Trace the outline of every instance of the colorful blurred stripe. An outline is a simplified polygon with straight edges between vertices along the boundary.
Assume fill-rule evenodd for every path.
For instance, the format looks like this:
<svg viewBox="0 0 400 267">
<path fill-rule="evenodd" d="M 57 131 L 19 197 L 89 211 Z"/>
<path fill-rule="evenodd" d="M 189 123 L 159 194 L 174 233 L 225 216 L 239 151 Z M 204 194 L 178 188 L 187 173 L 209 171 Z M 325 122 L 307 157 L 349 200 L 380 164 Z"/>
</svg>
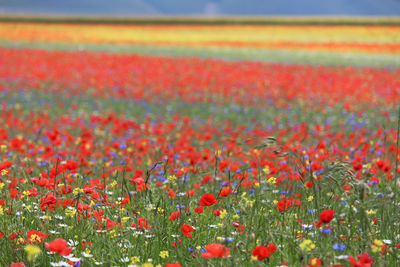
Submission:
<svg viewBox="0 0 400 267">
<path fill-rule="evenodd" d="M 302 51 L 319 51 L 354 52 L 368 54 L 383 54 L 396 55 L 400 54 L 400 26 L 258 26 L 232 25 L 228 26 L 166 25 L 87 25 L 24 23 L 0 23 L 0 41 L 27 42 L 100 44 L 117 44 L 185 47 L 202 47 L 207 48 L 214 47 L 233 48 L 282 49 L 291 51 L 295 50 Z"/>
</svg>

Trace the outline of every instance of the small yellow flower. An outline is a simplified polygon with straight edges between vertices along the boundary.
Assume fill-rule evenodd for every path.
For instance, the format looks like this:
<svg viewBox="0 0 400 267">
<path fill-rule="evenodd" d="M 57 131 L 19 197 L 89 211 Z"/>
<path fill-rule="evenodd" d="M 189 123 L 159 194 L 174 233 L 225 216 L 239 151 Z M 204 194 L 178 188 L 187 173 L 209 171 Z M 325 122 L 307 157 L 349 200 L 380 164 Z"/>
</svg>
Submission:
<svg viewBox="0 0 400 267">
<path fill-rule="evenodd" d="M 173 182 L 178 178 L 174 175 L 170 175 L 169 174 L 168 179 L 170 182 Z"/>
<path fill-rule="evenodd" d="M 268 183 L 273 184 L 275 184 L 277 180 L 275 177 L 271 177 L 268 179 Z"/>
<path fill-rule="evenodd" d="M 270 173 L 270 169 L 269 166 L 267 166 L 263 168 L 263 172 L 266 174 L 269 174 Z"/>
<path fill-rule="evenodd" d="M 221 211 L 220 212 L 219 218 L 220 217 L 221 219 L 225 219 L 223 218 L 227 215 L 227 211 L 225 209 Z"/>
<path fill-rule="evenodd" d="M 41 253 L 41 249 L 37 246 L 33 245 L 26 245 L 24 249 L 27 254 L 28 261 L 34 261 L 37 256 Z"/>
<path fill-rule="evenodd" d="M 375 211 L 371 209 L 369 210 L 368 210 L 365 212 L 369 215 L 376 214 L 376 211 Z"/>
<path fill-rule="evenodd" d="M 77 195 L 77 194 L 85 192 L 82 190 L 84 189 L 79 188 L 75 188 L 73 191 L 73 194 Z"/>
<path fill-rule="evenodd" d="M 3 144 L 3 145 L 0 146 L 1 152 L 6 152 L 7 150 L 7 146 Z"/>
<path fill-rule="evenodd" d="M 384 245 L 382 241 L 380 240 L 375 239 L 372 245 L 371 244 L 371 249 L 373 253 L 375 253 L 380 252 L 383 246 Z"/>
<path fill-rule="evenodd" d="M 1 175 L 3 176 L 9 173 L 10 172 L 6 169 L 2 169 L 4 170 L 1 170 Z"/>
<path fill-rule="evenodd" d="M 0 191 L 5 185 L 5 183 L 0 183 Z"/>
<path fill-rule="evenodd" d="M 148 262 L 143 264 L 142 263 L 142 267 L 153 267 L 154 265 L 152 263 Z"/>
<path fill-rule="evenodd" d="M 132 258 L 131 256 L 130 262 L 131 260 L 131 264 L 135 264 L 141 261 L 140 260 L 138 257 L 134 256 Z"/>
<path fill-rule="evenodd" d="M 164 209 L 163 209 L 160 207 L 158 207 L 157 210 L 157 212 L 162 214 L 163 212 L 164 214 Z"/>
<path fill-rule="evenodd" d="M 74 210 L 68 209 L 65 211 L 65 215 L 71 217 L 73 217 L 76 213 L 76 211 Z"/>
<path fill-rule="evenodd" d="M 308 252 L 306 251 L 310 251 L 316 248 L 316 246 L 311 240 L 307 239 L 308 240 L 305 240 L 299 245 L 301 249 L 302 250 Z"/>
<path fill-rule="evenodd" d="M 169 252 L 167 251 L 160 251 L 159 256 L 164 259 L 165 257 L 166 259 L 169 255 Z"/>
<path fill-rule="evenodd" d="M 307 199 L 308 203 L 309 202 L 313 201 L 314 197 L 313 196 L 309 196 Z"/>
</svg>

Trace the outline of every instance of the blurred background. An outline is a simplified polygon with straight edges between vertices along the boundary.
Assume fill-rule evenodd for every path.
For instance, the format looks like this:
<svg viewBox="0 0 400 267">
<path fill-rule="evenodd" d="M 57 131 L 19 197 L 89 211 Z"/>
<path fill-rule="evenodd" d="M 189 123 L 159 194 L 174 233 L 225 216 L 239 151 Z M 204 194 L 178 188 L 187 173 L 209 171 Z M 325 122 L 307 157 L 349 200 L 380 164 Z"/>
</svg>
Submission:
<svg viewBox="0 0 400 267">
<path fill-rule="evenodd" d="M 193 1 L 181 0 L 68 0 L 60 1 L 58 0 L 0 0 L 0 13 L 35 14 L 86 15 L 204 15 L 208 16 L 219 15 L 400 15 L 400 0 L 245 0 L 197 0 Z"/>
</svg>

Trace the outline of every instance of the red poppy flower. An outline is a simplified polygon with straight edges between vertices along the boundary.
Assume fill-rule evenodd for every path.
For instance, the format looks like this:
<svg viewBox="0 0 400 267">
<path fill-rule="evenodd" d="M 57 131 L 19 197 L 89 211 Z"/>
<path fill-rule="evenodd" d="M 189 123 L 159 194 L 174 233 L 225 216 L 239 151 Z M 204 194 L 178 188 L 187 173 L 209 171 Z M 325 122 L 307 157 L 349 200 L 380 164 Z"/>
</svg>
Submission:
<svg viewBox="0 0 400 267">
<path fill-rule="evenodd" d="M 67 247 L 67 241 L 63 239 L 59 238 L 58 238 L 49 243 L 45 242 L 45 246 L 49 251 L 53 252 L 57 252 L 62 256 L 67 256 L 71 253 L 72 249 L 72 247 Z"/>
<path fill-rule="evenodd" d="M 189 238 L 193 237 L 192 236 L 191 232 L 195 229 L 191 226 L 186 224 L 183 224 L 180 228 L 183 234 L 184 235 L 188 237 Z"/>
<path fill-rule="evenodd" d="M 175 211 L 174 213 L 173 211 L 169 217 L 169 220 L 172 221 L 173 221 L 179 218 L 181 214 L 181 212 L 179 211 Z"/>
<path fill-rule="evenodd" d="M 257 257 L 258 260 L 262 260 L 265 258 L 271 257 L 270 256 L 271 254 L 275 252 L 277 248 L 276 245 L 272 244 L 269 244 L 268 247 L 262 246 L 264 245 L 258 246 L 257 246 L 253 249 L 252 254 L 252 255 Z"/>
<path fill-rule="evenodd" d="M 209 244 L 205 247 L 206 251 L 207 252 L 202 253 L 202 257 L 206 258 L 205 259 L 221 257 L 228 257 L 230 254 L 230 249 L 221 244 L 216 243 L 212 243 L 210 244 Z"/>
<path fill-rule="evenodd" d="M 231 194 L 232 193 L 232 189 L 229 187 L 224 187 L 221 191 L 219 195 L 221 197 L 225 197 Z"/>
<path fill-rule="evenodd" d="M 48 238 L 48 234 L 39 231 L 33 230 L 31 230 L 27 232 L 28 242 L 32 242 L 41 243 L 47 236 Z"/>
<path fill-rule="evenodd" d="M 164 266 L 166 267 L 181 267 L 181 264 L 177 263 L 169 263 Z"/>
<path fill-rule="evenodd" d="M 364 253 L 357 256 L 358 260 L 358 261 L 356 260 L 351 256 L 348 257 L 349 262 L 353 265 L 350 266 L 355 267 L 371 267 L 374 262 L 374 260 L 370 257 L 368 253 Z"/>
<path fill-rule="evenodd" d="M 22 262 L 19 262 L 15 263 L 11 263 L 10 267 L 25 267 L 26 265 Z"/>
<path fill-rule="evenodd" d="M 317 224 L 317 227 L 319 227 L 323 224 L 321 223 L 328 223 L 333 219 L 335 211 L 333 210 L 327 209 L 329 210 L 325 210 L 320 214 L 319 218 L 320 216 L 320 220 Z"/>
<path fill-rule="evenodd" d="M 201 205 L 201 207 L 197 207 L 194 209 L 195 213 L 201 214 L 201 212 L 202 214 L 204 209 Z"/>
<path fill-rule="evenodd" d="M 210 206 L 214 204 L 216 204 L 219 202 L 215 200 L 215 196 L 214 195 L 210 193 L 207 193 L 203 195 L 200 200 L 200 206 Z"/>
</svg>

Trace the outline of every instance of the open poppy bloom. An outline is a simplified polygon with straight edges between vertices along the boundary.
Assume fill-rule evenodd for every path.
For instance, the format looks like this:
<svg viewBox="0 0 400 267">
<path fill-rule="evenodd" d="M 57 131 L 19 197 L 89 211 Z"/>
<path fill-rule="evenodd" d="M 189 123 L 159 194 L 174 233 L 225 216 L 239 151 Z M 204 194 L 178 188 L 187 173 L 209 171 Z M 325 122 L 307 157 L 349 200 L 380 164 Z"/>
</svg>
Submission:
<svg viewBox="0 0 400 267">
<path fill-rule="evenodd" d="M 193 237 L 192 236 L 191 232 L 195 229 L 191 226 L 186 224 L 183 224 L 180 228 L 183 234 L 184 235 L 188 237 L 189 238 Z"/>
<path fill-rule="evenodd" d="M 357 256 L 358 260 L 358 261 L 351 256 L 348 257 L 349 262 L 353 265 L 350 266 L 355 267 L 371 267 L 374 262 L 374 260 L 370 257 L 368 253 L 364 253 Z"/>
<path fill-rule="evenodd" d="M 40 243 L 49 235 L 47 234 L 39 231 L 33 230 L 31 230 L 27 232 L 28 242 L 33 242 Z"/>
<path fill-rule="evenodd" d="M 317 222 L 317 227 L 321 227 L 322 223 L 328 223 L 333 219 L 335 211 L 333 210 L 327 209 L 329 210 L 325 210 L 319 215 L 320 219 L 318 223 Z"/>
<path fill-rule="evenodd" d="M 59 238 L 58 238 L 49 243 L 45 242 L 45 246 L 49 251 L 53 252 L 57 252 L 62 256 L 67 256 L 71 253 L 72 249 L 72 247 L 67 247 L 67 241 L 63 239 Z"/>
<path fill-rule="evenodd" d="M 215 243 L 210 243 L 212 244 L 208 244 L 205 248 L 206 250 L 207 251 L 202 253 L 202 257 L 206 259 L 212 258 L 223 257 L 228 257 L 230 254 L 230 249 L 221 244 Z"/>
<path fill-rule="evenodd" d="M 257 257 L 258 260 L 262 260 L 265 258 L 271 257 L 270 256 L 271 254 L 275 252 L 277 248 L 276 245 L 272 244 L 269 244 L 268 247 L 261 245 L 262 246 L 257 246 L 253 249 L 252 254 L 252 255 Z"/>
<path fill-rule="evenodd" d="M 200 206 L 210 206 L 214 204 L 216 204 L 219 202 L 215 200 L 215 196 L 214 195 L 210 193 L 207 193 L 203 195 L 200 200 Z"/>
</svg>

